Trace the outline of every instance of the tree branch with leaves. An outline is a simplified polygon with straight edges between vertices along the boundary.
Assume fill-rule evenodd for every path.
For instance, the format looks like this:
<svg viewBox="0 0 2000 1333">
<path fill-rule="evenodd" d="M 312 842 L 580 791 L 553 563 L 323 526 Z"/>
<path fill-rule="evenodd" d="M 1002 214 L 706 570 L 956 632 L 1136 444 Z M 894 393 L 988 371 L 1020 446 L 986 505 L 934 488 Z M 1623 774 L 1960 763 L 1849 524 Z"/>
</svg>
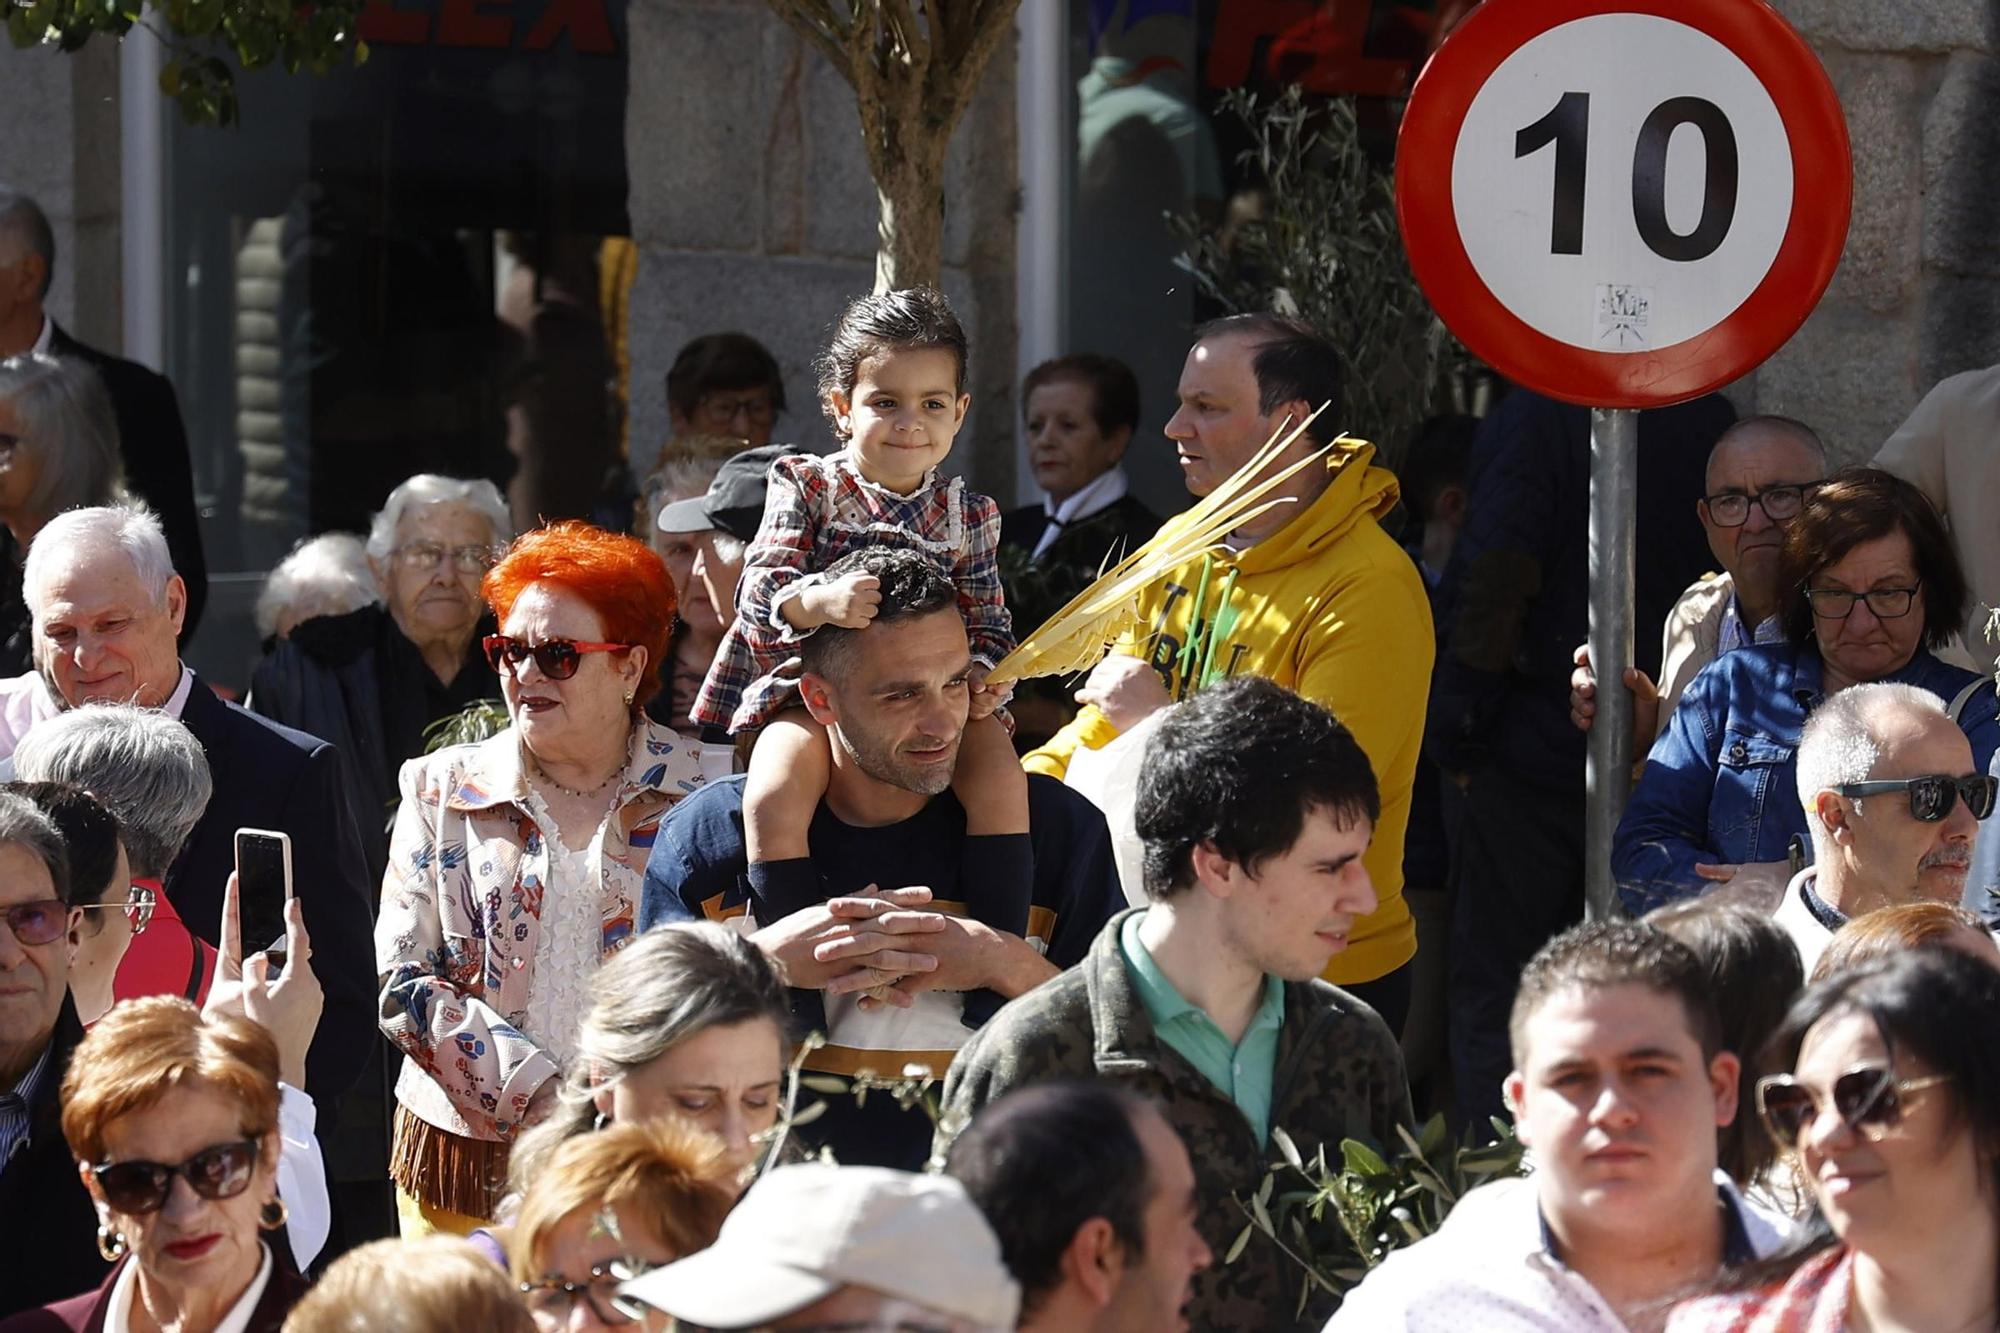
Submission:
<svg viewBox="0 0 2000 1333">
<path fill-rule="evenodd" d="M 1019 0 L 770 0 L 772 8 L 840 73 L 854 91 L 866 158 L 879 200 L 876 290 L 938 283 L 942 267 L 945 156 L 949 144 L 987 66 L 1011 26 Z"/>
<path fill-rule="evenodd" d="M 17 49 L 44 44 L 72 54 L 96 37 L 122 38 L 137 25 L 156 34 L 170 55 L 160 74 L 160 90 L 174 100 L 186 122 L 229 125 L 237 119 L 238 107 L 231 57 L 246 70 L 280 63 L 288 72 L 324 73 L 342 64 L 365 62 L 368 50 L 357 34 L 363 0 L 314 0 L 298 5 L 285 0 L 0 0 L 10 40 Z"/>
</svg>

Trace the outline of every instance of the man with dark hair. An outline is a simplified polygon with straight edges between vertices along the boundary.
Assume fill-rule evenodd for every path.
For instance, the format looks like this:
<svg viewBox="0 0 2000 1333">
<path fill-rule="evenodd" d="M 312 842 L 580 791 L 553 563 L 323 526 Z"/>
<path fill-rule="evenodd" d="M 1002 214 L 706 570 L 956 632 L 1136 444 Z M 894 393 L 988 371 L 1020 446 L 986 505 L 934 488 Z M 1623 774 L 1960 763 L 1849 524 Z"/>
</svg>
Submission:
<svg viewBox="0 0 2000 1333">
<path fill-rule="evenodd" d="M 0 184 L 0 360 L 32 352 L 80 360 L 93 367 L 105 385 L 115 414 L 125 481 L 131 491 L 161 515 L 175 568 L 187 587 L 187 607 L 181 632 L 182 643 L 192 637 L 206 601 L 207 576 L 194 499 L 190 452 L 174 389 L 164 377 L 144 367 L 78 342 L 46 313 L 45 304 L 53 279 L 56 256 L 54 231 L 34 199 Z"/>
<path fill-rule="evenodd" d="M 878 614 L 863 630 L 824 626 L 804 642 L 803 703 L 830 734 L 829 787 L 807 835 L 821 903 L 761 910 L 748 884 L 740 778 L 712 783 L 680 802 L 663 822 L 647 867 L 638 925 L 704 918 L 736 921 L 787 969 L 800 1029 L 825 1031 L 829 1042 L 806 1057 L 807 1069 L 841 1077 L 869 1069 L 891 1077 L 916 1064 L 941 1073 L 967 1036 L 961 992 L 985 988 L 1017 996 L 1081 957 L 1101 926 L 1123 902 L 1104 819 L 1087 801 L 1050 779 L 1029 779 L 1030 832 L 1035 865 L 1026 937 L 998 930 L 966 915 L 959 889 L 967 818 L 950 785 L 967 716 L 973 657 L 952 584 L 925 556 L 906 550 L 871 547 L 829 565 L 827 578 L 864 573 L 878 580 Z M 927 1155 L 929 1119 L 879 1095 L 862 1106 L 840 1096 L 801 1135 L 830 1145 L 841 1162 L 917 1168 Z"/>
<path fill-rule="evenodd" d="M 671 425 L 675 435 L 712 434 L 742 438 L 751 449 L 770 443 L 775 419 L 786 407 L 782 375 L 774 356 L 757 340 L 743 333 L 727 332 L 698 336 L 680 349 L 666 376 L 665 387 Z"/>
<path fill-rule="evenodd" d="M 1007 1006 L 959 1052 L 945 1083 L 946 1115 L 968 1117 L 1017 1088 L 1060 1077 L 1105 1076 L 1155 1099 L 1191 1151 L 1201 1200 L 1200 1227 L 1209 1247 L 1223 1253 L 1243 1225 L 1238 1199 L 1255 1193 L 1272 1158 L 1271 1131 L 1280 1127 L 1308 1158 L 1323 1145 L 1333 1157 L 1347 1136 L 1390 1145 L 1412 1116 L 1397 1042 L 1373 1010 L 1318 978 L 1377 901 L 1364 861 L 1381 808 L 1369 760 L 1351 733 L 1327 710 L 1258 675 L 1211 684 L 1164 714 L 1148 745 L 1136 799 L 1148 906 L 1120 913 L 1101 932 L 1083 963 Z M 1196 1328 L 1269 1330 L 1318 1326 L 1329 1307 L 1317 1292 L 1298 1315 L 1299 1274 L 1274 1243 L 1258 1234 L 1233 1261 L 1195 1276 L 1189 1316 Z"/>
<path fill-rule="evenodd" d="M 1208 1267 L 1214 1256 L 1196 1226 L 1200 1198 L 1186 1147 L 1156 1106 L 1104 1080 L 1058 1080 L 1014 1092 L 985 1108 L 953 1141 L 944 1170 L 961 1181 L 998 1234 L 1007 1266 L 1022 1289 L 1022 1333 L 1148 1333 L 1185 1326 L 1184 1308 L 1192 1275 Z"/>
<path fill-rule="evenodd" d="M 1717 1131 L 1737 1114 L 1739 1058 L 1721 1047 L 1721 1030 L 1704 965 L 1686 946 L 1650 926 L 1620 922 L 1578 926 L 1555 937 L 1534 956 L 1520 977 L 1508 1023 L 1514 1065 L 1504 1095 L 1537 1168 L 1530 1177 L 1484 1185 L 1461 1199 L 1437 1234 L 1393 1254 L 1345 1299 L 1328 1333 L 1461 1333 L 1537 1333 L 1654 1328 L 1675 1293 L 1704 1282 L 1726 1264 L 1744 1263 L 1775 1251 L 1787 1232 L 1784 1222 L 1748 1205 L 1717 1167 Z"/>
<path fill-rule="evenodd" d="M 1375 446 L 1342 435 L 1339 356 L 1331 343 L 1296 318 L 1248 313 L 1216 321 L 1199 329 L 1179 381 L 1179 407 L 1168 424 L 1190 493 L 1205 497 L 1240 471 L 1267 445 L 1318 412 L 1304 432 L 1269 465 L 1273 473 L 1325 449 L 1324 461 L 1306 466 L 1270 493 L 1276 505 L 1225 537 L 1225 550 L 1202 552 L 1140 594 L 1137 623 L 1095 668 L 1077 699 L 1087 706 L 1047 744 L 1026 757 L 1029 770 L 1063 777 L 1076 750 L 1101 748 L 1215 677 L 1262 675 L 1326 707 L 1350 726 L 1380 785 L 1382 812 L 1364 861 L 1379 904 L 1355 925 L 1350 949 L 1331 959 L 1327 979 L 1352 988 L 1399 1032 L 1409 1004 L 1415 931 L 1402 895 L 1402 860 L 1434 647 L 1427 595 L 1421 575 L 1379 523 L 1398 501 L 1397 480 L 1372 462 Z M 1168 541 L 1187 527 L 1185 514 L 1164 524 L 1156 541 Z"/>
</svg>

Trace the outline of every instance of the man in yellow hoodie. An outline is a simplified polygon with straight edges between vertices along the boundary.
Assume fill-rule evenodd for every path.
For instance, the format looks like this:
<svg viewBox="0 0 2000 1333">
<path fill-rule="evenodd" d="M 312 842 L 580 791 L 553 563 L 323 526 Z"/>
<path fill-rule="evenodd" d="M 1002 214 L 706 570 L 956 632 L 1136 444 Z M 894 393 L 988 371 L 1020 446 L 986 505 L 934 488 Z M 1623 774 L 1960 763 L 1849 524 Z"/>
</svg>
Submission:
<svg viewBox="0 0 2000 1333">
<path fill-rule="evenodd" d="M 1426 587 L 1412 560 L 1378 524 L 1398 500 L 1396 478 L 1372 464 L 1373 445 L 1354 442 L 1335 446 L 1322 467 L 1306 467 L 1279 491 L 1289 501 L 1230 535 L 1228 552 L 1192 561 L 1141 595 L 1140 624 L 1100 662 L 1077 697 L 1085 706 L 1074 721 L 1024 761 L 1028 770 L 1062 778 L 1073 752 L 1098 748 L 1215 675 L 1264 675 L 1327 707 L 1354 733 L 1375 770 L 1382 810 L 1364 864 L 1380 900 L 1323 975 L 1371 1004 L 1397 1033 L 1408 1008 L 1416 932 L 1401 893 L 1404 842 L 1435 648 Z M 1328 405 L 1272 469 L 1307 456 L 1341 434 L 1338 355 L 1332 345 L 1301 320 L 1261 313 L 1231 316 L 1198 329 L 1178 386 L 1179 408 L 1167 425 L 1190 493 L 1204 497 L 1247 463 L 1274 434 Z"/>
</svg>

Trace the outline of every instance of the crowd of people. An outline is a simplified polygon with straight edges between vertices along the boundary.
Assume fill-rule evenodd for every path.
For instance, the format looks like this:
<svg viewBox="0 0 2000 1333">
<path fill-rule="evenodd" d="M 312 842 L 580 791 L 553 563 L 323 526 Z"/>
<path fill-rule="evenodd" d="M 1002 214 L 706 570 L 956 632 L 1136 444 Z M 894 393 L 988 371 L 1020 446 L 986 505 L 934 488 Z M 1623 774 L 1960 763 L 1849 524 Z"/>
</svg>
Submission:
<svg viewBox="0 0 2000 1333">
<path fill-rule="evenodd" d="M 816 388 L 838 447 L 820 456 L 775 439 L 787 403 L 776 359 L 742 333 L 696 339 L 666 378 L 673 438 L 626 525 L 517 513 L 490 479 L 414 475 L 389 493 L 367 532 L 319 534 L 272 572 L 257 609 L 266 652 L 240 705 L 181 658 L 207 589 L 195 532 L 183 528 L 166 382 L 70 342 L 40 308 L 55 254 L 32 200 L 0 195 L 0 764 L 0 1333 L 529 1329 L 1270 1330 L 1936 1330 L 2000 1328 L 2000 950 L 1989 927 L 2000 717 L 1977 609 L 2000 599 L 1956 417 L 1929 401 L 1873 467 L 1833 468 L 1811 425 L 1706 399 L 1642 415 L 1639 612 L 1664 632 L 1621 682 L 1598 682 L 1585 650 L 1584 413 L 1517 390 L 1486 417 L 1433 420 L 1396 460 L 1339 429 L 1340 357 L 1296 318 L 1236 314 L 1197 329 L 1166 424 L 1192 507 L 1163 521 L 1132 496 L 1120 466 L 1144 410 L 1129 367 L 1080 353 L 1035 368 L 1020 403 L 1041 504 L 1008 512 L 943 469 L 968 412 L 968 339 L 943 296 L 920 288 L 857 297 L 831 329 Z M 1435 1229 L 1332 1283 L 1266 1215 L 1275 1164 L 1342 1161 L 1349 1139 L 1393 1156 L 1434 1112 L 1475 1141 L 1512 1125 L 1529 1169 L 1465 1194 Z M 1639 764 L 1612 858 L 1626 920 L 1582 924 L 1582 736 L 1604 688 L 1631 690 Z M 290 852 L 279 883 L 239 862 L 243 836 L 281 836 Z M 1088 616 L 1074 599 L 1112 567 L 1151 572 Z"/>
</svg>

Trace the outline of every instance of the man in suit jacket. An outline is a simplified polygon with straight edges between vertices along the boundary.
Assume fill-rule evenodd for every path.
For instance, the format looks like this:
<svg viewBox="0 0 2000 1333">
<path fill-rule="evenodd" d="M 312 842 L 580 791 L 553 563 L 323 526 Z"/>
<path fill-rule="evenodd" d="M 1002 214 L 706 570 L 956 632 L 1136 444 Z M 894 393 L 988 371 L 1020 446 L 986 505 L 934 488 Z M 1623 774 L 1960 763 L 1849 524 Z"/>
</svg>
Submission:
<svg viewBox="0 0 2000 1333">
<path fill-rule="evenodd" d="M 0 792 L 0 986 L 6 993 L 0 1000 L 0 1256 L 0 1318 L 95 1287 L 105 1271 L 91 1244 L 95 1215 L 60 1127 L 60 1085 L 83 1030 L 68 995 L 69 959 L 66 933 L 47 940 L 6 921 L 7 910 L 52 899 L 71 902 L 66 860 L 57 828 L 26 797 Z"/>
<path fill-rule="evenodd" d="M 337 751 L 321 740 L 267 721 L 220 699 L 180 662 L 175 643 L 186 605 L 183 581 L 173 572 L 158 519 L 139 507 L 111 506 L 73 510 L 57 517 L 38 534 L 24 571 L 24 592 L 33 616 L 37 674 L 0 682 L 0 750 L 7 754 L 32 725 L 70 707 L 109 700 L 159 708 L 181 720 L 203 746 L 215 784 L 209 804 L 164 880 L 163 891 L 191 932 L 213 943 L 219 942 L 224 884 L 234 865 L 234 831 L 241 826 L 284 831 L 292 840 L 295 881 L 325 998 L 325 1010 L 306 1061 L 306 1092 L 328 1107 L 354 1083 L 375 1043 L 375 984 L 370 924 L 372 895 L 360 838 L 344 798 Z M 251 948 L 281 937 L 283 902 L 246 895 L 242 905 L 244 939 Z"/>
<path fill-rule="evenodd" d="M 191 637 L 206 602 L 207 579 L 195 505 L 189 446 L 174 389 L 164 377 L 140 365 L 83 344 L 64 331 L 43 309 L 56 260 L 53 231 L 33 199 L 0 186 L 0 359 L 33 352 L 81 359 L 95 369 L 105 386 L 115 414 L 126 486 L 161 516 L 174 567 L 187 591 L 182 638 Z"/>
</svg>

